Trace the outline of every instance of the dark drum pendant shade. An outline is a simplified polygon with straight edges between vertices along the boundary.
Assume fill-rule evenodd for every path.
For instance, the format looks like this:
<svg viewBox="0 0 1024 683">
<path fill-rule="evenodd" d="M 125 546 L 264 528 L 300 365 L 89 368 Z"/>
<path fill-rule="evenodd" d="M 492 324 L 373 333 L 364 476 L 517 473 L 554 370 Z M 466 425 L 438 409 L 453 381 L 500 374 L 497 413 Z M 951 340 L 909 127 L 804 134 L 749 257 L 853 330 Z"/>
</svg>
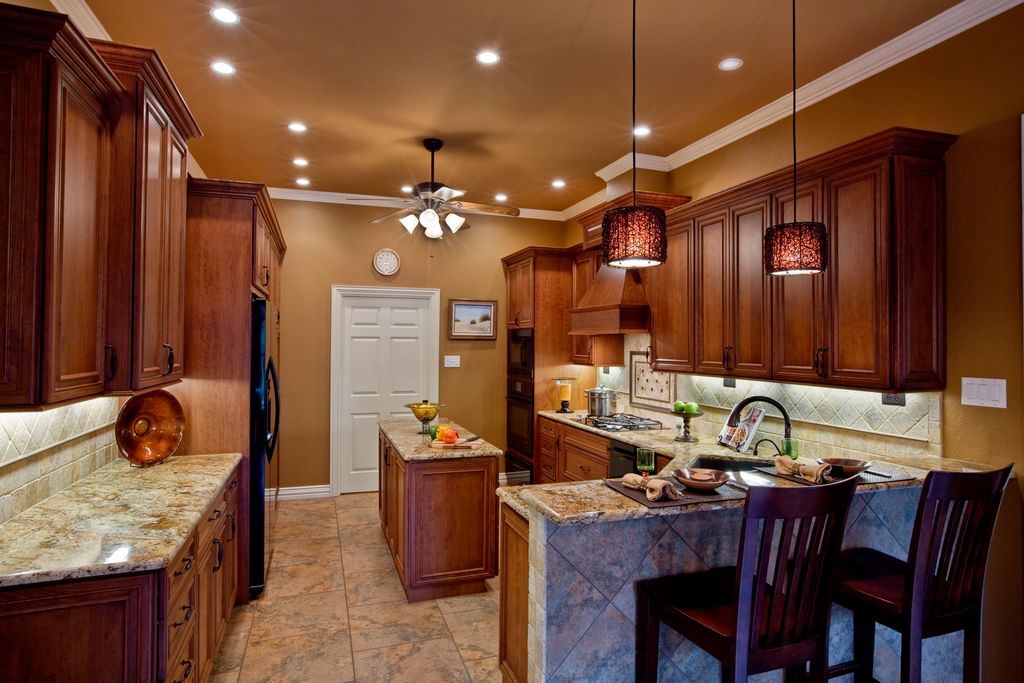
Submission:
<svg viewBox="0 0 1024 683">
<path fill-rule="evenodd" d="M 826 226 L 819 222 L 791 222 L 770 226 L 765 233 L 763 244 L 763 259 L 767 272 L 772 275 L 802 275 L 823 272 L 828 266 L 828 255 Z"/>
<path fill-rule="evenodd" d="M 628 206 L 610 210 L 604 214 L 602 225 L 602 248 L 603 262 L 610 266 L 625 268 L 635 268 L 656 266 L 665 262 L 667 255 L 666 215 L 664 209 L 648 206 Z"/>
</svg>

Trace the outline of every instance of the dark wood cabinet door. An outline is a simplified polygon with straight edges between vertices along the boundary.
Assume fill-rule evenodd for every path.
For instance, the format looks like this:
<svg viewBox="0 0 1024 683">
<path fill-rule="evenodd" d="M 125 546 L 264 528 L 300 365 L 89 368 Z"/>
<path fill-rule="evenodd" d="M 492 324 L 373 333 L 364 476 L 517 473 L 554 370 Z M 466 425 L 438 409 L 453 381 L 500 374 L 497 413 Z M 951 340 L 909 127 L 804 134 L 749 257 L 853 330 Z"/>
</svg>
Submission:
<svg viewBox="0 0 1024 683">
<path fill-rule="evenodd" d="M 164 377 L 164 381 L 174 381 L 184 377 L 185 351 L 184 345 L 185 329 L 185 249 L 186 229 L 187 167 L 188 152 L 185 142 L 178 137 L 172 127 L 169 139 L 169 179 L 168 186 L 169 206 L 165 255 L 164 259 L 166 276 L 165 280 L 166 294 L 164 306 L 164 341 L 169 347 L 166 351 L 174 355 L 166 358 L 168 374 Z"/>
<path fill-rule="evenodd" d="M 589 287 L 597 268 L 597 260 L 595 252 L 585 251 L 574 256 L 572 271 L 572 303 L 574 308 L 578 306 Z M 571 337 L 572 352 L 570 362 L 574 364 L 593 365 L 593 337 L 576 335 Z"/>
<path fill-rule="evenodd" d="M 270 268 L 269 263 L 270 253 L 268 228 L 266 222 L 258 208 L 254 208 L 256 219 L 254 225 L 253 241 L 252 280 L 253 287 L 259 292 L 265 296 L 269 295 Z"/>
<path fill-rule="evenodd" d="M 824 320 L 825 310 L 825 274 L 770 278 L 773 294 L 773 375 L 775 379 L 809 382 L 820 381 L 825 372 L 816 362 L 816 351 L 825 345 Z M 775 197 L 775 222 L 791 222 L 795 220 L 822 221 L 822 187 L 819 179 L 799 186 L 797 192 L 795 218 L 792 192 L 780 193 Z"/>
<path fill-rule="evenodd" d="M 504 681 L 520 683 L 527 681 L 527 647 L 529 612 L 529 526 L 527 520 L 503 503 L 500 510 L 499 554 L 499 574 L 502 578 L 499 590 L 499 667 Z"/>
<path fill-rule="evenodd" d="M 746 377 L 765 378 L 771 376 L 771 327 L 772 321 L 769 276 L 763 267 L 763 235 L 770 218 L 770 196 L 765 195 L 730 209 L 730 261 L 729 294 L 727 307 L 730 331 L 726 351 L 727 371 Z"/>
<path fill-rule="evenodd" d="M 524 261 L 519 265 L 520 273 L 518 279 L 519 291 L 517 303 L 518 317 L 518 327 L 533 327 L 534 321 L 534 262 L 532 258 Z"/>
<path fill-rule="evenodd" d="M 830 242 L 830 260 L 827 272 L 828 290 L 828 343 L 823 351 L 829 382 L 847 386 L 885 388 L 890 386 L 889 268 L 890 238 L 889 213 L 889 160 L 886 156 L 825 177 L 826 219 Z"/>
<path fill-rule="evenodd" d="M 648 293 L 650 312 L 652 366 L 655 370 L 677 372 L 693 372 L 695 368 L 694 345 L 693 286 L 693 221 L 686 221 L 680 224 L 670 225 L 668 229 L 668 254 L 666 262 L 659 267 L 650 269 Z"/>
<path fill-rule="evenodd" d="M 508 329 L 514 329 L 518 327 L 519 283 L 520 270 L 517 263 L 507 266 L 506 273 L 506 325 Z"/>
<path fill-rule="evenodd" d="M 0 318 L 4 323 L 0 328 L 0 405 L 21 405 L 37 403 L 39 399 L 40 336 L 37 322 L 41 299 L 41 214 L 43 191 L 40 181 L 45 169 L 44 138 L 46 125 L 43 84 L 46 65 L 43 56 L 24 57 L 5 54 L 0 57 L 0 137 L 4 142 L 0 147 L 0 203 L 4 208 L 0 213 L 0 275 L 4 283 L 0 290 Z"/>
<path fill-rule="evenodd" d="M 47 217 L 43 361 L 43 402 L 49 403 L 102 393 L 104 388 L 106 328 L 107 197 L 110 149 L 110 128 L 108 115 L 102 104 L 80 79 L 59 63 L 53 63 L 50 111 L 50 166 L 53 171 L 47 185 Z"/>
<path fill-rule="evenodd" d="M 729 287 L 728 279 L 730 268 L 728 210 L 722 209 L 694 218 L 695 255 L 695 314 L 696 357 L 695 372 L 705 374 L 727 374 L 726 357 L 730 333 Z"/>
</svg>

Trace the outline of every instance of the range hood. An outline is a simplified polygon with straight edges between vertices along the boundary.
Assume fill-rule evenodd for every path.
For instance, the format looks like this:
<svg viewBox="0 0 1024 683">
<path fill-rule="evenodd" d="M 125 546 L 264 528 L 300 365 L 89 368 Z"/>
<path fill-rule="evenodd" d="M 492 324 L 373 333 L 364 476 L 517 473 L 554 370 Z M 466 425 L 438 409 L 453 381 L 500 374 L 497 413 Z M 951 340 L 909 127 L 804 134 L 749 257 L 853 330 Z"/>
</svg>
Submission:
<svg viewBox="0 0 1024 683">
<path fill-rule="evenodd" d="M 649 310 L 646 293 L 638 270 L 601 266 L 594 276 L 586 292 L 576 308 L 570 310 L 570 335 L 615 335 L 649 332 Z"/>
</svg>

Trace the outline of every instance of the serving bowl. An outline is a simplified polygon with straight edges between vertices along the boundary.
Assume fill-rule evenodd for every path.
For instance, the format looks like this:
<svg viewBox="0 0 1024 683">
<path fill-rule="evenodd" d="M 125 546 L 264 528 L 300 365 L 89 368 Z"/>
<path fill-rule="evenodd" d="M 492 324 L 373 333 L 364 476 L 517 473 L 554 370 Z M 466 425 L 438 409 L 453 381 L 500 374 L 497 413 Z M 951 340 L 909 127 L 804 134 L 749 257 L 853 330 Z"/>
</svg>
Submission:
<svg viewBox="0 0 1024 683">
<path fill-rule="evenodd" d="M 831 466 L 830 475 L 834 477 L 846 478 L 854 476 L 865 471 L 871 466 L 871 462 L 857 459 L 835 458 L 825 458 L 817 460 L 821 464 L 827 464 Z"/>
<path fill-rule="evenodd" d="M 134 396 L 128 400 L 120 410 L 115 427 L 115 437 L 119 451 L 133 465 L 143 467 L 155 465 L 165 460 L 175 452 L 183 439 L 185 424 L 184 414 L 181 405 L 173 395 L 163 389 Z"/>
<path fill-rule="evenodd" d="M 713 490 L 725 484 L 729 477 L 725 472 L 713 469 L 697 468 L 684 468 L 672 470 L 671 475 L 678 481 L 686 487 L 697 490 Z"/>
</svg>

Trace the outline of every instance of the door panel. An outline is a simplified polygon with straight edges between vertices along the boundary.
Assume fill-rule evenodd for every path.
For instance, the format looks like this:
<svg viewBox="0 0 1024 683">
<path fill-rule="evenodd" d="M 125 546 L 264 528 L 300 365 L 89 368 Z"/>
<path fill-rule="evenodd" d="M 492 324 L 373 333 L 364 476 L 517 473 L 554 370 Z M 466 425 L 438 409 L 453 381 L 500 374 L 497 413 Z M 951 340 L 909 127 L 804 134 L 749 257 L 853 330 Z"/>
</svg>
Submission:
<svg viewBox="0 0 1024 683">
<path fill-rule="evenodd" d="M 651 285 L 648 289 L 651 315 L 652 367 L 657 370 L 679 372 L 692 372 L 694 368 L 693 261 L 693 221 L 688 221 L 680 226 L 669 227 L 667 260 L 661 267 L 649 269 Z"/>
<path fill-rule="evenodd" d="M 764 196 L 744 205 L 731 209 L 731 247 L 733 270 L 730 275 L 729 307 L 731 331 L 728 358 L 728 370 L 745 377 L 769 377 L 771 372 L 771 314 L 770 287 L 763 263 L 763 236 L 770 214 L 770 197 Z"/>
<path fill-rule="evenodd" d="M 696 242 L 696 278 L 695 305 L 697 309 L 696 342 L 696 369 L 697 373 L 725 374 L 725 348 L 728 343 L 730 314 L 727 280 L 729 268 L 727 211 L 721 210 L 695 219 L 694 226 Z"/>
<path fill-rule="evenodd" d="M 597 269 L 598 261 L 597 255 L 593 252 L 584 252 L 574 256 L 573 269 L 573 294 L 572 299 L 573 307 L 578 307 L 592 280 Z M 589 336 L 578 336 L 571 336 L 572 350 L 570 362 L 576 364 L 592 364 L 594 360 L 592 354 L 593 338 Z"/>
<path fill-rule="evenodd" d="M 165 381 L 180 379 L 184 374 L 185 355 L 184 351 L 185 261 L 187 172 L 187 146 L 171 129 L 169 137 L 170 162 L 169 166 L 167 235 L 164 261 L 166 295 L 164 305 L 165 316 L 164 327 L 164 340 L 174 351 L 174 362 L 170 365 L 171 372 L 165 377 Z M 278 308 L 279 301 L 272 308 Z"/>
</svg>

